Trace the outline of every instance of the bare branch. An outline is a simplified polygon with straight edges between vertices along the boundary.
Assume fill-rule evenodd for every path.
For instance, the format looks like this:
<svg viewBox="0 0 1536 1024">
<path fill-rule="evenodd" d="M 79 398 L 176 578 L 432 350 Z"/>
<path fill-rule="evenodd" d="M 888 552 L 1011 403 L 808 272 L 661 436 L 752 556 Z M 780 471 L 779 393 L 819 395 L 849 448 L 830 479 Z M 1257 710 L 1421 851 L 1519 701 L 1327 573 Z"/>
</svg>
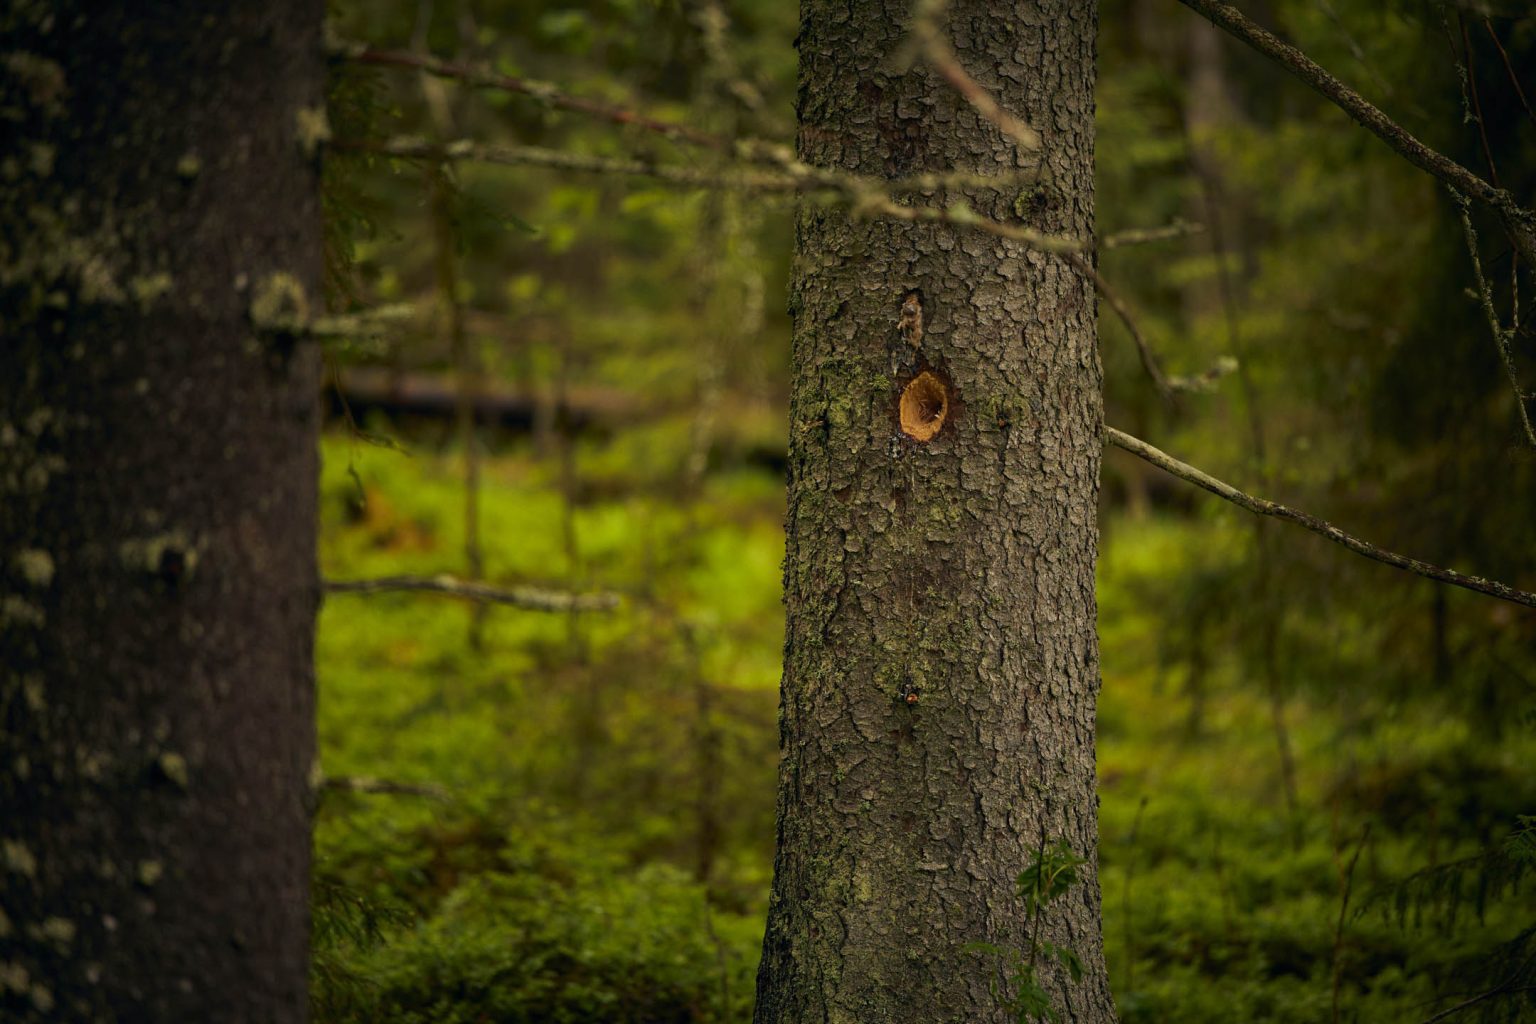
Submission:
<svg viewBox="0 0 1536 1024">
<path fill-rule="evenodd" d="M 1434 1014 L 1420 1024 L 1436 1024 L 1490 999 L 1503 995 L 1512 995 L 1536 991 L 1536 986 L 1518 986 L 1514 984 L 1530 965 L 1531 961 L 1528 957 L 1506 981 L 1495 987 L 1474 996 Z"/>
<path fill-rule="evenodd" d="M 341 140 L 333 148 L 373 153 L 403 159 L 438 160 L 471 160 L 510 165 L 537 166 L 561 170 L 649 177 L 679 187 L 726 188 L 768 192 L 789 191 L 836 193 L 849 203 L 855 216 L 884 216 L 900 220 L 945 223 L 1010 239 L 1047 252 L 1071 253 L 1083 248 L 1077 239 L 1045 234 L 1023 226 L 1005 224 L 977 214 L 962 202 L 946 207 L 908 206 L 896 203 L 887 192 L 933 191 L 959 185 L 994 187 L 1011 179 L 966 172 L 927 174 L 886 182 L 813 167 L 791 160 L 782 174 L 743 169 L 703 170 L 629 159 L 570 153 L 531 146 L 482 144 L 468 139 L 441 145 L 410 137 L 378 142 Z"/>
<path fill-rule="evenodd" d="M 1171 404 L 1175 399 L 1175 389 L 1161 369 L 1155 355 L 1124 302 L 1093 265 L 1091 260 L 1078 253 L 1070 253 L 1063 257 L 1068 263 L 1093 282 L 1098 293 L 1118 316 L 1130 334 L 1137 348 L 1143 367 L 1160 395 Z"/>
<path fill-rule="evenodd" d="M 410 303 L 393 303 L 347 313 L 325 315 L 312 321 L 304 328 L 305 335 L 321 338 L 371 338 L 386 335 L 396 326 L 417 316 L 419 312 Z"/>
<path fill-rule="evenodd" d="M 1536 267 L 1536 217 L 1519 206 L 1510 194 L 1423 143 L 1297 49 L 1257 25 L 1232 6 L 1219 0 L 1178 0 L 1282 66 L 1329 100 L 1411 163 L 1450 186 L 1493 209 L 1528 264 Z"/>
<path fill-rule="evenodd" d="M 398 576 L 351 580 L 324 580 L 322 588 L 327 593 L 429 592 L 475 601 L 504 605 L 528 610 L 552 612 L 610 610 L 619 605 L 619 595 L 602 592 L 574 594 L 528 587 L 505 588 L 492 585 L 461 580 L 446 574 L 430 577 Z"/>
<path fill-rule="evenodd" d="M 1249 495 L 1177 459 L 1141 440 L 1106 425 L 1104 431 L 1106 441 L 1173 475 L 1202 488 L 1256 515 L 1273 517 L 1299 525 L 1364 557 L 1438 581 L 1529 607 L 1536 607 L 1536 593 L 1520 590 L 1500 582 L 1463 574 L 1385 550 L 1342 531 L 1323 520 L 1280 504 Z"/>
<path fill-rule="evenodd" d="M 629 109 L 569 94 L 553 84 L 501 74 L 485 66 L 444 60 L 428 54 L 373 49 L 365 46 L 342 46 L 335 51 L 338 56 L 364 64 L 414 69 L 437 77 L 458 80 L 470 85 L 529 96 L 553 108 L 574 112 L 619 125 L 637 127 L 675 141 L 720 150 L 730 149 L 726 140 L 694 128 L 646 116 Z"/>
<path fill-rule="evenodd" d="M 1068 237 L 1048 235 L 1020 225 L 1006 224 L 976 213 L 963 201 L 946 207 L 908 206 L 896 203 L 888 196 L 876 190 L 857 194 L 852 205 L 853 215 L 861 217 L 878 216 L 913 222 L 941 223 L 957 227 L 968 228 L 1022 243 L 1039 250 L 1061 254 L 1071 262 L 1083 246 L 1080 241 Z"/>
<path fill-rule="evenodd" d="M 451 794 L 445 787 L 432 783 L 410 783 L 359 776 L 325 776 L 314 787 L 317 792 L 346 792 L 373 795 L 397 795 L 420 796 L 444 802 L 451 801 Z"/>
<path fill-rule="evenodd" d="M 339 140 L 332 147 L 345 151 L 365 152 L 402 159 L 446 161 L 465 160 L 515 166 L 533 166 L 566 171 L 648 177 L 673 185 L 691 187 L 735 188 L 754 191 L 793 191 L 816 186 L 789 174 L 740 169 L 730 170 L 704 170 L 639 160 L 574 153 L 534 146 L 488 144 L 465 139 L 439 144 L 417 137 L 399 137 L 385 141 Z"/>
<path fill-rule="evenodd" d="M 728 41 L 730 20 L 719 0 L 698 0 L 689 6 L 689 16 L 700 37 L 715 81 L 745 109 L 760 114 L 766 105 L 761 90 L 743 75 Z"/>
<path fill-rule="evenodd" d="M 933 67 L 974 109 L 1025 150 L 1033 153 L 1040 149 L 1040 136 L 1029 125 L 1003 108 L 986 88 L 969 75 L 960 63 L 939 23 L 948 4 L 948 0 L 918 0 L 914 10 L 912 34 L 924 57 Z"/>
<path fill-rule="evenodd" d="M 1512 351 L 1511 340 L 1515 332 L 1504 328 L 1494 306 L 1491 290 L 1482 270 L 1476 233 L 1471 221 L 1470 210 L 1464 197 L 1452 191 L 1460 209 L 1460 216 L 1477 286 L 1477 292 L 1503 366 L 1514 395 L 1519 418 L 1528 443 L 1536 449 L 1536 434 L 1526 407 L 1527 396 L 1521 387 Z"/>
<path fill-rule="evenodd" d="M 1190 222 L 1180 219 L 1163 226 L 1150 228 L 1130 229 L 1110 234 L 1101 240 L 1099 246 L 1102 252 L 1124 247 L 1153 243 L 1180 238 L 1204 232 L 1206 227 L 1202 224 Z"/>
</svg>

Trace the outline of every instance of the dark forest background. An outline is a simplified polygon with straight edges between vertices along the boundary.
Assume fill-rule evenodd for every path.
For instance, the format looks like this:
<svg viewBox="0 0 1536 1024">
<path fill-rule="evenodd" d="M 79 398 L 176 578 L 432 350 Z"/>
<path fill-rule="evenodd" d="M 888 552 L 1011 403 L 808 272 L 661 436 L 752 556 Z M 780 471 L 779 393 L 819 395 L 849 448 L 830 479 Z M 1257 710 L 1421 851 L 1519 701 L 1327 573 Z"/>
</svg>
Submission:
<svg viewBox="0 0 1536 1024">
<path fill-rule="evenodd" d="M 638 175 L 391 159 L 354 145 L 394 137 L 492 142 L 719 169 L 719 158 L 519 95 L 350 59 L 333 65 L 326 192 L 331 310 L 395 312 L 329 348 L 321 551 L 329 578 L 451 574 L 556 593 L 618 594 L 615 608 L 538 610 L 464 604 L 415 593 L 327 598 L 318 643 L 323 789 L 316 824 L 314 1001 L 322 1021 L 740 1021 L 748 1018 L 772 859 L 789 322 L 785 304 L 794 200 L 745 190 L 682 189 Z M 1491 991 L 1457 1016 L 1514 1019 L 1529 1011 L 1536 914 L 1520 879 L 1536 851 L 1536 619 L 1527 611 L 1363 561 L 1304 532 L 1255 519 L 1111 449 L 1101 499 L 1099 775 L 1106 953 L 1125 1021 L 1415 1021 Z M 1171 0 L 1104 0 L 1099 41 L 1098 235 L 1186 222 L 1204 230 L 1101 251 L 1100 267 L 1131 303 L 1169 375 L 1207 381 L 1170 405 L 1153 389 L 1120 322 L 1100 315 L 1108 421 L 1253 492 L 1308 510 L 1391 549 L 1530 588 L 1536 581 L 1536 471 L 1480 304 L 1457 201 L 1314 94 Z M 674 0 L 334 0 L 337 39 L 473 63 L 726 136 L 793 137 L 795 4 Z M 1523 198 L 1536 189 L 1536 17 L 1519 4 L 1274 0 L 1246 7 L 1432 145 Z M 1513 256 L 1497 225 L 1474 216 L 1483 264 L 1528 380 L 1536 379 L 1533 292 L 1513 289 Z"/>
</svg>

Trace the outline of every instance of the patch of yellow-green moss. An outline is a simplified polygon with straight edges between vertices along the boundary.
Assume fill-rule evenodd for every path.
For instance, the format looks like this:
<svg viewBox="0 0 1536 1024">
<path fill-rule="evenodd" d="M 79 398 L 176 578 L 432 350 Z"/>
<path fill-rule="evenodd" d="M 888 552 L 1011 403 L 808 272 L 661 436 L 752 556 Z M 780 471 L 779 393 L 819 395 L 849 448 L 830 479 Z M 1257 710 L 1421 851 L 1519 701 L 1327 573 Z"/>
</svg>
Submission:
<svg viewBox="0 0 1536 1024">
<path fill-rule="evenodd" d="M 11 594 L 0 598 L 0 627 L 21 628 L 37 628 L 43 626 L 47 618 L 41 607 L 17 595 Z"/>
<path fill-rule="evenodd" d="M 161 272 L 137 276 L 130 280 L 128 288 L 141 310 L 146 309 L 158 299 L 172 290 L 173 280 L 169 273 Z"/>
<path fill-rule="evenodd" d="M 37 864 L 35 857 L 21 840 L 6 839 L 0 841 L 0 861 L 8 871 L 28 877 L 35 877 Z"/>
<path fill-rule="evenodd" d="M 156 573 L 161 572 L 169 554 L 180 558 L 182 574 L 190 574 L 197 564 L 199 550 L 188 534 L 178 528 L 147 537 L 135 538 L 124 541 L 118 547 L 119 558 L 124 567 L 133 571 Z"/>
<path fill-rule="evenodd" d="M 15 554 L 13 558 L 14 564 L 24 580 L 31 585 L 38 588 L 45 588 L 51 583 L 55 570 L 54 562 L 49 552 L 39 549 L 23 549 Z"/>
<path fill-rule="evenodd" d="M 277 332 L 300 332 L 307 326 L 310 318 L 310 306 L 307 294 L 301 282 L 290 273 L 280 271 L 266 275 L 255 287 L 249 309 L 251 321 L 258 329 Z"/>
<path fill-rule="evenodd" d="M 173 752 L 165 752 L 160 754 L 157 760 L 157 765 L 161 773 L 168 779 L 184 790 L 188 787 L 189 777 L 186 761 L 181 755 Z"/>
<path fill-rule="evenodd" d="M 46 941 L 57 946 L 66 947 L 73 942 L 76 932 L 76 927 L 73 922 L 59 916 L 49 916 L 42 923 L 28 927 L 28 934 L 35 940 Z"/>
<path fill-rule="evenodd" d="M 331 139 L 332 134 L 326 111 L 323 107 L 304 107 L 296 111 L 295 120 L 296 136 L 301 150 L 308 158 L 313 159 L 323 145 Z"/>
</svg>

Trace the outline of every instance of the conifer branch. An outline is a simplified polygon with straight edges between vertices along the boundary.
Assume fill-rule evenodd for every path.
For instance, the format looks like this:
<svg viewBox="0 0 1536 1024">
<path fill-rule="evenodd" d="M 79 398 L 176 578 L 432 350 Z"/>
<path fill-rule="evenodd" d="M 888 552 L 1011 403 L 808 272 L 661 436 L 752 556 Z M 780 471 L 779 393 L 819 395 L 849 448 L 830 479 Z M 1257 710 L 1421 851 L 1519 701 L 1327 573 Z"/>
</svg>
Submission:
<svg viewBox="0 0 1536 1024">
<path fill-rule="evenodd" d="M 397 576 L 350 580 L 323 580 L 322 589 L 327 593 L 429 592 L 480 602 L 505 605 L 527 610 L 553 612 L 610 610 L 618 606 L 619 596 L 608 592 L 570 593 L 527 587 L 506 588 L 482 583 L 466 581 L 447 575 L 429 577 Z"/>
<path fill-rule="evenodd" d="M 1349 534 L 1314 516 L 1265 499 L 1252 496 L 1194 467 L 1176 459 L 1146 442 L 1106 425 L 1104 431 L 1106 441 L 1177 477 L 1204 489 L 1256 515 L 1272 517 L 1294 523 L 1367 558 L 1438 581 L 1536 609 L 1536 593 L 1520 590 L 1503 583 L 1446 569 L 1383 549 Z"/>
<path fill-rule="evenodd" d="M 1231 5 L 1217 0 L 1182 0 L 1178 1 L 1277 63 L 1334 104 L 1412 164 L 1460 192 L 1492 208 L 1529 266 L 1536 266 L 1536 216 L 1518 205 L 1509 193 L 1437 151 L 1430 148 L 1364 98 L 1298 50 L 1256 24 Z"/>
</svg>

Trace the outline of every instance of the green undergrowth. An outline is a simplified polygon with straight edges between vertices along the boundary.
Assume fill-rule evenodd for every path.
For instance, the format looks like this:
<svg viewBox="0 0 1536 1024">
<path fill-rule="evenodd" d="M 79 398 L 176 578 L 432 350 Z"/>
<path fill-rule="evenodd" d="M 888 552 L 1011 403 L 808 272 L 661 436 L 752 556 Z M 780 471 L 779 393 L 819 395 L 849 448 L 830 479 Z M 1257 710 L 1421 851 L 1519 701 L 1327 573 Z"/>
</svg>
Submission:
<svg viewBox="0 0 1536 1024">
<path fill-rule="evenodd" d="M 574 457 L 582 487 L 563 495 L 558 461 L 501 438 L 485 464 L 482 521 L 487 579 L 498 584 L 620 593 L 618 611 L 575 615 L 493 607 L 480 618 L 456 600 L 426 594 L 332 595 L 325 603 L 318 640 L 323 789 L 316 817 L 315 1007 L 321 1021 L 746 1021 L 771 871 L 780 647 L 783 480 L 751 466 L 714 466 L 691 502 L 678 501 L 675 477 L 637 478 L 634 465 L 673 464 L 585 441 Z M 1514 724 L 1494 741 L 1434 694 L 1389 695 L 1354 684 L 1350 646 L 1292 616 L 1291 634 L 1320 636 L 1330 661 L 1289 641 L 1283 688 L 1268 687 L 1219 615 L 1210 631 L 1189 637 L 1169 630 L 1169 608 L 1188 601 L 1188 579 L 1214 580 L 1248 556 L 1251 528 L 1235 516 L 1197 512 L 1190 516 L 1108 517 L 1099 582 L 1104 674 L 1099 750 L 1105 950 L 1125 1021 L 1413 1021 L 1499 982 L 1498 965 L 1533 919 L 1529 892 L 1510 888 L 1522 861 L 1504 840 L 1535 805 L 1532 730 Z M 458 460 L 419 442 L 408 455 L 331 436 L 324 447 L 322 567 L 333 579 L 459 571 L 464 562 Z M 1275 725 L 1278 706 L 1295 762 L 1295 808 L 1287 798 Z M 663 429 L 652 438 L 657 453 L 677 447 Z M 1469 860 L 1490 849 L 1508 852 L 1502 861 Z"/>
</svg>

